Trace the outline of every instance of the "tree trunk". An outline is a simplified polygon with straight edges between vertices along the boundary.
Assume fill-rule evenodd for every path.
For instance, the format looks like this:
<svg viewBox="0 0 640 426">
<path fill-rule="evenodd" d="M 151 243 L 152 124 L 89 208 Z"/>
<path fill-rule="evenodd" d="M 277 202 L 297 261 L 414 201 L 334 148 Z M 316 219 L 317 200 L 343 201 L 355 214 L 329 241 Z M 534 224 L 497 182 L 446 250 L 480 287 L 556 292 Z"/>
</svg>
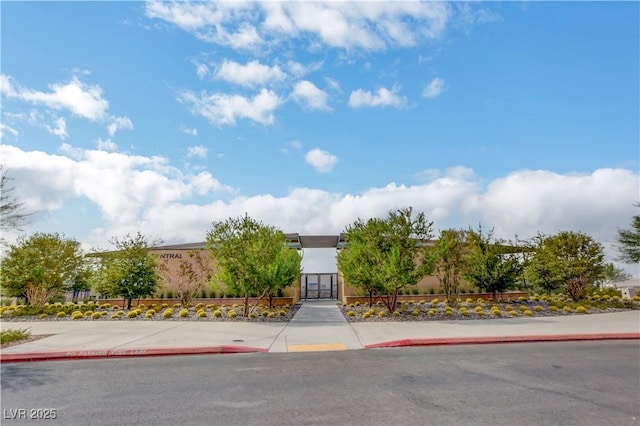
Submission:
<svg viewBox="0 0 640 426">
<path fill-rule="evenodd" d="M 383 302 L 391 315 L 396 310 L 398 294 L 398 289 L 395 289 L 393 293 L 391 295 L 387 295 L 383 298 Z"/>
<path fill-rule="evenodd" d="M 369 290 L 369 307 L 372 307 L 373 303 L 373 290 Z"/>
<path fill-rule="evenodd" d="M 132 302 L 132 298 L 127 298 L 127 309 L 130 310 L 131 310 Z"/>
<path fill-rule="evenodd" d="M 245 293 L 244 298 L 244 317 L 247 318 L 248 318 L 249 312 L 249 294 L 247 293 Z"/>
</svg>

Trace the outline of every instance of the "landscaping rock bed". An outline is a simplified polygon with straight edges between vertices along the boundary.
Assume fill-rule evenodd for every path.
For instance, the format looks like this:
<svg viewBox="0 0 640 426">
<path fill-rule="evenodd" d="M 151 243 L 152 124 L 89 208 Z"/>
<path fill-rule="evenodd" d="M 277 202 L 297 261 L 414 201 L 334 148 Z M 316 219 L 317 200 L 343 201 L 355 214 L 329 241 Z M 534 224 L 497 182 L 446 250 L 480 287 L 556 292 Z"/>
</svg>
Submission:
<svg viewBox="0 0 640 426">
<path fill-rule="evenodd" d="M 591 297 L 587 300 L 576 302 L 568 300 L 561 296 L 535 296 L 530 299 L 524 299 L 513 301 L 499 301 L 495 302 L 482 299 L 459 299 L 457 306 L 450 306 L 445 302 L 435 299 L 431 301 L 420 301 L 398 302 L 395 312 L 391 314 L 383 303 L 379 301 L 370 306 L 366 303 L 340 304 L 340 308 L 347 321 L 352 322 L 414 321 L 468 320 L 489 319 L 499 319 L 577 315 L 581 315 L 639 309 L 640 301 L 606 297 Z"/>
<path fill-rule="evenodd" d="M 21 305 L 14 307 L 0 307 L 0 314 L 3 322 L 52 321 L 179 321 L 222 322 L 238 321 L 259 322 L 288 322 L 295 314 L 299 308 L 299 304 L 281 306 L 270 309 L 259 304 L 247 318 L 243 317 L 243 306 L 235 304 L 231 305 L 208 305 L 198 304 L 194 306 L 184 307 L 179 304 L 143 305 L 131 310 L 123 310 L 118 306 L 112 306 L 108 304 L 97 305 L 93 302 L 76 304 L 70 303 L 63 304 L 59 303 L 45 306 L 41 312 L 36 312 L 31 308 Z"/>
</svg>

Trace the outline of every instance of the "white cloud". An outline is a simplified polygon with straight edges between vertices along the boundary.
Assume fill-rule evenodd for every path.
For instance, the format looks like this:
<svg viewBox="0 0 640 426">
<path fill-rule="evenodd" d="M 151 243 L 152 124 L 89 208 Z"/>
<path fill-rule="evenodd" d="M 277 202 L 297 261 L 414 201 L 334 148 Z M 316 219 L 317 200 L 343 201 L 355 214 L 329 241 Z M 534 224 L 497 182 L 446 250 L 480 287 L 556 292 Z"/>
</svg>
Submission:
<svg viewBox="0 0 640 426">
<path fill-rule="evenodd" d="M 249 49 L 253 50 L 264 43 L 256 28 L 252 25 L 244 23 L 241 23 L 236 32 L 229 32 L 222 28 L 220 30 L 217 35 L 210 36 L 210 33 L 200 37 L 205 41 L 217 43 L 224 45 L 227 45 L 235 49 Z"/>
<path fill-rule="evenodd" d="M 64 118 L 60 117 L 55 120 L 55 125 L 53 126 L 45 125 L 46 129 L 51 133 L 59 137 L 64 140 L 68 135 L 66 128 L 66 122 Z"/>
<path fill-rule="evenodd" d="M 206 147 L 200 145 L 198 146 L 194 146 L 188 147 L 188 151 L 187 155 L 188 157 L 192 157 L 197 156 L 197 157 L 206 158 L 208 150 Z"/>
<path fill-rule="evenodd" d="M 306 108 L 313 110 L 332 110 L 327 104 L 328 100 L 328 94 L 309 81 L 304 80 L 295 84 L 292 97 L 295 101 Z"/>
<path fill-rule="evenodd" d="M 318 148 L 314 148 L 308 152 L 305 156 L 305 161 L 319 172 L 322 173 L 329 173 L 338 162 L 338 157 Z"/>
<path fill-rule="evenodd" d="M 491 182 L 484 193 L 469 197 L 465 203 L 465 210 L 482 218 L 484 222 L 496 227 L 496 232 L 506 237 L 513 237 L 516 233 L 523 236 L 531 236 L 539 230 L 549 233 L 554 233 L 560 230 L 582 230 L 587 231 L 603 242 L 615 234 L 616 226 L 622 226 L 631 218 L 632 206 L 636 200 L 640 189 L 639 176 L 625 169 L 599 169 L 590 174 L 580 175 L 574 174 L 566 175 L 541 170 L 533 171 L 529 170 L 517 171 Z"/>
<path fill-rule="evenodd" d="M 452 14 L 449 4 L 438 2 L 335 2 L 331 1 L 319 2 L 168 2 L 151 1 L 146 4 L 146 15 L 150 18 L 156 18 L 175 25 L 205 41 L 239 49 L 254 49 L 269 41 L 276 42 L 292 38 L 306 40 L 311 44 L 320 43 L 326 46 L 340 48 L 358 48 L 370 50 L 380 50 L 394 46 L 406 47 L 415 45 L 422 41 L 438 38 L 445 30 Z"/>
<path fill-rule="evenodd" d="M 178 2 L 150 1 L 145 4 L 145 12 L 148 17 L 162 19 L 190 32 L 203 41 L 214 43 L 239 49 L 252 49 L 259 45 L 263 42 L 254 26 L 246 22 L 255 7 L 251 2 Z"/>
<path fill-rule="evenodd" d="M 198 115 L 202 116 L 208 120 L 213 124 L 219 126 L 236 124 L 236 118 L 246 118 L 265 125 L 273 124 L 274 120 L 273 112 L 281 105 L 282 101 L 274 92 L 263 88 L 255 97 L 249 98 L 239 95 L 231 95 L 219 93 L 208 94 L 203 91 L 199 96 L 191 92 L 184 92 L 179 95 L 179 100 L 193 105 L 193 112 Z"/>
<path fill-rule="evenodd" d="M 108 132 L 109 136 L 113 137 L 117 131 L 122 129 L 133 130 L 134 127 L 132 122 L 129 117 L 123 116 L 125 117 L 116 117 L 114 116 L 110 118 L 111 122 L 107 127 Z"/>
<path fill-rule="evenodd" d="M 201 79 L 204 79 L 208 73 L 209 71 L 207 65 L 203 64 L 197 64 L 196 67 L 196 72 L 197 76 Z"/>
<path fill-rule="evenodd" d="M 119 146 L 110 139 L 103 140 L 99 138 L 96 143 L 96 145 L 99 150 L 108 151 L 117 151 L 118 147 Z"/>
<path fill-rule="evenodd" d="M 294 140 L 290 142 L 290 144 L 291 146 L 296 149 L 300 149 L 302 146 L 301 142 L 297 140 Z"/>
<path fill-rule="evenodd" d="M 108 114 L 109 102 L 102 95 L 102 89 L 97 85 L 90 85 L 82 82 L 75 76 L 67 84 L 59 83 L 49 85 L 50 91 L 45 92 L 23 87 L 18 84 L 9 76 L 2 74 L 0 78 L 0 91 L 5 97 L 44 107 L 49 110 L 40 110 L 32 109 L 28 115 L 22 114 L 12 114 L 13 119 L 23 120 L 32 125 L 43 127 L 53 134 L 63 139 L 68 138 L 67 123 L 65 117 L 58 117 L 52 110 L 58 111 L 62 110 L 91 121 L 108 121 L 107 129 L 109 136 L 113 136 L 118 130 L 125 129 L 133 130 L 133 124 L 130 118 L 113 116 Z M 50 124 L 44 119 L 46 115 L 54 117 L 54 124 Z M 87 76 L 87 71 L 82 73 Z M 5 113 L 8 117 L 11 113 Z"/>
<path fill-rule="evenodd" d="M 424 89 L 422 93 L 422 97 L 426 98 L 431 99 L 438 97 L 445 89 L 445 80 L 441 78 L 434 78 Z"/>
<path fill-rule="evenodd" d="M 338 81 L 334 79 L 327 77 L 325 77 L 325 81 L 326 81 L 329 88 L 333 91 L 338 93 L 342 93 L 342 90 Z"/>
<path fill-rule="evenodd" d="M 104 118 L 109 104 L 102 96 L 102 91 L 100 87 L 96 85 L 92 86 L 83 83 L 74 76 L 68 84 L 54 84 L 50 85 L 51 92 L 43 92 L 31 89 L 15 87 L 9 76 L 3 75 L 0 81 L 2 93 L 9 98 L 15 98 L 27 102 L 39 105 L 43 105 L 51 109 L 58 110 L 68 110 L 74 114 L 88 119 L 94 121 Z"/>
<path fill-rule="evenodd" d="M 28 114 L 24 113 L 3 112 L 3 116 L 7 118 L 11 122 L 25 122 L 31 125 L 46 129 L 50 133 L 58 137 L 63 140 L 68 137 L 66 118 L 58 117 L 53 113 L 44 114 L 34 109 L 31 109 Z M 7 132 L 17 137 L 19 132 L 15 129 L 1 122 L 1 134 Z"/>
<path fill-rule="evenodd" d="M 455 5 L 454 11 L 456 16 L 458 25 L 465 26 L 501 22 L 503 19 L 501 15 L 494 11 L 480 6 L 476 6 L 466 2 L 460 2 Z"/>
<path fill-rule="evenodd" d="M 322 41 L 326 46 L 346 48 L 354 47 L 372 50 L 384 49 L 389 46 L 414 46 L 420 38 L 436 38 L 443 32 L 450 13 L 447 4 L 431 2 L 315 2 L 311 3 L 289 2 L 284 4 L 284 9 L 296 30 L 295 34 L 308 34 Z"/>
<path fill-rule="evenodd" d="M 264 28 L 278 34 L 287 35 L 294 35 L 297 31 L 295 24 L 289 17 L 287 12 L 284 7 L 284 4 L 280 2 L 264 2 L 262 6 L 265 12 L 265 19 L 263 25 Z"/>
<path fill-rule="evenodd" d="M 225 59 L 217 70 L 215 76 L 219 79 L 246 87 L 253 87 L 259 85 L 263 85 L 275 81 L 281 81 L 286 78 L 286 74 L 282 71 L 278 65 L 272 67 L 267 65 L 261 64 L 258 59 L 251 61 L 244 65 L 237 63 L 237 62 Z"/>
<path fill-rule="evenodd" d="M 197 136 L 198 134 L 198 132 L 196 128 L 193 128 L 181 127 L 181 131 L 186 134 L 192 136 Z"/>
<path fill-rule="evenodd" d="M 375 93 L 361 89 L 357 89 L 350 94 L 348 105 L 353 108 L 368 107 L 386 107 L 384 106 L 401 107 L 406 103 L 406 97 L 397 95 L 400 90 L 400 85 L 394 85 L 391 90 L 383 87 L 377 89 Z"/>
<path fill-rule="evenodd" d="M 0 74 L 0 93 L 7 97 L 14 97 L 18 96 L 11 77 L 4 74 Z"/>
<path fill-rule="evenodd" d="M 205 3 L 149 1 L 145 5 L 145 11 L 147 16 L 151 18 L 159 18 L 170 22 L 186 30 L 196 29 L 208 25 L 215 25 L 220 23 L 229 16 L 222 11 Z"/>
<path fill-rule="evenodd" d="M 290 74 L 297 78 L 301 78 L 306 75 L 315 71 L 319 70 L 323 65 L 323 61 L 313 63 L 306 65 L 290 60 L 286 64 L 288 70 Z"/>
<path fill-rule="evenodd" d="M 0 122 L 0 137 L 4 137 L 7 132 L 15 137 L 19 136 L 18 135 L 18 131 L 15 129 L 5 124 Z"/>
<path fill-rule="evenodd" d="M 97 205 L 109 227 L 136 223 L 148 208 L 160 208 L 196 194 L 202 195 L 222 191 L 229 191 L 230 188 L 221 184 L 206 171 L 197 175 L 186 175 L 168 164 L 168 159 L 161 157 L 147 157 L 76 148 L 66 144 L 61 147 L 62 152 L 69 155 L 52 155 L 37 151 L 24 151 L 19 148 L 7 145 L 0 145 L 1 156 L 11 167 L 12 173 L 25 203 L 30 210 L 49 212 L 59 209 L 66 202 L 75 198 L 85 198 Z"/>
</svg>

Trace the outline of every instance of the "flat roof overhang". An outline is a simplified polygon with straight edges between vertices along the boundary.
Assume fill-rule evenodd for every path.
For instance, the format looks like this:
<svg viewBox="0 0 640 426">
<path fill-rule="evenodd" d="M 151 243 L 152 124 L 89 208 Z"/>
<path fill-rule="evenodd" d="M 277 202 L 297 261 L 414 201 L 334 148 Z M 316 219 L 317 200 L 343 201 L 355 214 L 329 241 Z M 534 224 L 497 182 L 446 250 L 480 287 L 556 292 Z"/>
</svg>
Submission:
<svg viewBox="0 0 640 426">
<path fill-rule="evenodd" d="M 313 248 L 341 248 L 345 246 L 344 234 L 334 235 L 300 235 L 296 233 L 287 233 L 286 236 L 289 246 L 296 249 Z M 205 242 L 199 242 L 195 243 L 191 243 L 168 245 L 152 247 L 156 250 L 192 250 L 205 249 Z"/>
</svg>

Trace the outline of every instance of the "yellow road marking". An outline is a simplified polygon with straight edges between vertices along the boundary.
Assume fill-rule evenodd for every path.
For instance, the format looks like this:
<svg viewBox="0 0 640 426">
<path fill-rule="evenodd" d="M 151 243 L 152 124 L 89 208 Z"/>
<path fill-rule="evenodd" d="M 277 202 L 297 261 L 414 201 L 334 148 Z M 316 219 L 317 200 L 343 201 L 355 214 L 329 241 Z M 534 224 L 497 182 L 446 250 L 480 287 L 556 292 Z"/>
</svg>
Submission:
<svg viewBox="0 0 640 426">
<path fill-rule="evenodd" d="M 304 352 L 327 351 L 332 351 L 347 350 L 346 344 L 342 343 L 329 343 L 325 344 L 306 344 L 288 345 L 288 352 Z"/>
</svg>

